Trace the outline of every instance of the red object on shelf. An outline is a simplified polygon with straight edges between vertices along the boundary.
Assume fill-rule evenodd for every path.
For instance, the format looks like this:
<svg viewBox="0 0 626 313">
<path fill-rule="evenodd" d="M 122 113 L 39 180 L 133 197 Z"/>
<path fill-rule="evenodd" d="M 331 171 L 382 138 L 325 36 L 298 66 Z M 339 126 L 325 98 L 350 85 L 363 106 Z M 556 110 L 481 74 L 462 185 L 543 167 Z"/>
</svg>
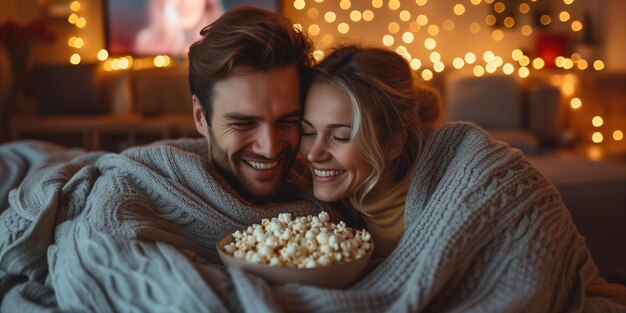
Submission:
<svg viewBox="0 0 626 313">
<path fill-rule="evenodd" d="M 565 56 L 568 48 L 569 41 L 569 37 L 565 35 L 555 34 L 545 34 L 537 37 L 535 46 L 536 50 L 536 55 L 544 60 L 546 68 L 551 68 L 555 67 L 555 61 L 558 56 Z"/>
</svg>

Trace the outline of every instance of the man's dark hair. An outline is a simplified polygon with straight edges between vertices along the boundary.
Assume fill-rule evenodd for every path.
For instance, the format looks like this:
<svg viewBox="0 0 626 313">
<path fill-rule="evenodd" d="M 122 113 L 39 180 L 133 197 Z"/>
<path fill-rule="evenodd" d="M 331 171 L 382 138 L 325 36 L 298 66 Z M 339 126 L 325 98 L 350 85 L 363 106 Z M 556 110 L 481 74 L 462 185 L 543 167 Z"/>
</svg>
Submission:
<svg viewBox="0 0 626 313">
<path fill-rule="evenodd" d="M 296 65 L 299 71 L 300 83 L 304 83 L 307 70 L 311 67 L 313 62 L 312 53 L 313 45 L 307 35 L 295 28 L 291 21 L 279 14 L 257 8 L 244 6 L 235 8 L 228 11 L 212 24 L 204 28 L 200 34 L 204 37 L 190 46 L 189 53 L 189 81 L 191 93 L 196 96 L 201 103 L 206 121 L 210 125 L 212 116 L 213 88 L 218 81 L 228 78 L 236 71 L 243 68 L 261 72 Z"/>
</svg>

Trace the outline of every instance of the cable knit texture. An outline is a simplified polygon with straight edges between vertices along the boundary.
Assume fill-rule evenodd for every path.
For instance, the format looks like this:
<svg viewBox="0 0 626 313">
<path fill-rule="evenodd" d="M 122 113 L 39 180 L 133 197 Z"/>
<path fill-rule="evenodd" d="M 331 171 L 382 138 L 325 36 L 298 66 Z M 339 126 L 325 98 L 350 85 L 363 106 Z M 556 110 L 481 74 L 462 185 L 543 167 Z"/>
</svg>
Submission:
<svg viewBox="0 0 626 313">
<path fill-rule="evenodd" d="M 502 312 L 619 312 L 624 310 L 601 298 L 584 298 L 584 286 L 597 275 L 597 270 L 581 236 L 577 232 L 556 190 L 518 152 L 490 139 L 483 131 L 472 125 L 455 122 L 436 130 L 429 138 L 411 179 L 404 215 L 405 231 L 396 249 L 360 282 L 345 291 L 300 285 L 271 286 L 259 278 L 234 267 L 224 271 L 210 263 L 218 262 L 213 243 L 221 234 L 284 211 L 306 214 L 321 210 L 313 202 L 305 201 L 259 207 L 248 204 L 223 187 L 219 177 L 206 172 L 202 158 L 190 149 L 192 142 L 180 141 L 167 145 L 130 149 L 120 155 L 83 156 L 30 177 L 10 195 L 10 208 L 0 216 L 0 292 L 3 296 L 0 312 L 61 311 L 88 312 Z"/>
</svg>

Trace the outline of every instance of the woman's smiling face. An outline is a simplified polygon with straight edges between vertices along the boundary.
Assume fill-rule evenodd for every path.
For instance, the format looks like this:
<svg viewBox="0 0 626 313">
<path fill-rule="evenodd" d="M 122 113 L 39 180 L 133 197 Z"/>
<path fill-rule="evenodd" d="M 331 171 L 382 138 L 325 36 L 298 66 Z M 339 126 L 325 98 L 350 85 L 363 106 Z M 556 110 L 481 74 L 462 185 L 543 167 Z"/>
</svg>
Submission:
<svg viewBox="0 0 626 313">
<path fill-rule="evenodd" d="M 372 166 L 359 153 L 351 138 L 353 121 L 352 107 L 347 96 L 339 87 L 326 83 L 317 83 L 311 87 L 307 96 L 302 124 L 302 135 L 300 147 L 300 153 L 307 161 L 313 177 L 313 187 L 315 197 L 321 200 L 330 202 L 343 200 L 353 195 L 357 189 L 366 179 L 372 170 Z"/>
</svg>

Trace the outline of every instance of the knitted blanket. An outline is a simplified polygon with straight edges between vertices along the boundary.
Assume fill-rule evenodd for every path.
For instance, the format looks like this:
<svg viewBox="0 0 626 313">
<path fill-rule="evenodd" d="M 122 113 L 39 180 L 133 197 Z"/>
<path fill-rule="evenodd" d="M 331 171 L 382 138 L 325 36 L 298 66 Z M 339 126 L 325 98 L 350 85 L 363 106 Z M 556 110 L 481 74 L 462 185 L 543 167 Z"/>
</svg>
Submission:
<svg viewBox="0 0 626 313">
<path fill-rule="evenodd" d="M 238 198 L 218 176 L 206 171 L 206 165 L 192 142 L 180 141 L 167 145 L 131 149 L 119 155 L 85 155 L 30 177 L 9 195 L 10 208 L 0 216 L 0 291 L 3 295 L 0 312 L 63 311 L 86 312 L 414 312 L 619 312 L 620 308 L 598 298 L 584 298 L 584 287 L 598 272 L 581 236 L 577 233 L 556 189 L 523 158 L 520 152 L 492 140 L 481 130 L 472 125 L 456 123 L 444 126 L 430 135 L 412 177 L 405 213 L 405 233 L 394 252 L 358 283 L 345 291 L 300 285 L 270 286 L 260 278 L 236 268 L 223 269 L 210 263 L 218 262 L 213 244 L 221 234 L 284 211 L 305 214 L 319 211 L 321 206 L 310 200 L 256 207 Z"/>
</svg>

